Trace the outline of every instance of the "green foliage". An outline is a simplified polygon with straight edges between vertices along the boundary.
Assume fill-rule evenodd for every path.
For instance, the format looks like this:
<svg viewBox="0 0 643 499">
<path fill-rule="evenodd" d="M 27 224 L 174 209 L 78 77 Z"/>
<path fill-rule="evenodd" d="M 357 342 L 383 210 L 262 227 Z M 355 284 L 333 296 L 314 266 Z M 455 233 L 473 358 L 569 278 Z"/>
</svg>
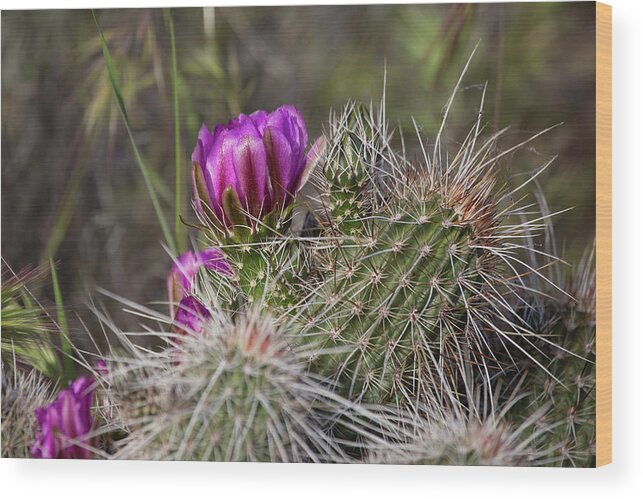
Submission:
<svg viewBox="0 0 643 499">
<path fill-rule="evenodd" d="M 180 81 L 178 73 L 174 27 L 174 21 L 170 9 L 165 9 L 164 14 L 170 37 L 171 51 L 171 73 L 173 104 L 174 122 L 175 176 L 175 239 L 178 251 L 183 252 L 187 247 L 186 232 L 186 228 L 181 220 L 181 211 L 183 207 L 182 199 L 185 182 L 185 170 L 182 166 L 181 133 L 181 121 L 179 107 Z"/>
<path fill-rule="evenodd" d="M 168 227 L 157 193 L 155 186 L 153 170 L 148 167 L 142 158 L 133 136 L 128 115 L 119 80 L 119 76 L 115 65 L 112 59 L 110 51 L 104 36 L 94 12 L 92 11 L 93 18 L 98 29 L 105 63 L 108 72 L 111 85 L 119 107 L 136 162 L 141 172 L 150 198 L 167 245 L 176 255 L 176 243 Z"/>
<path fill-rule="evenodd" d="M 55 299 L 58 325 L 60 332 L 60 341 L 63 359 L 62 358 L 63 369 L 61 383 L 64 386 L 70 381 L 74 379 L 76 374 L 75 363 L 73 357 L 73 348 L 70 339 L 67 318 L 65 313 L 62 295 L 59 285 L 57 272 L 54 263 L 50 260 L 51 273 Z"/>
<path fill-rule="evenodd" d="M 42 279 L 43 274 L 42 270 L 31 271 L 15 274 L 3 261 L 3 280 L 1 294 L 1 313 L 0 322 L 2 346 L 2 362 L 16 369 L 20 366 L 34 368 L 51 380 L 58 382 L 63 378 L 63 368 L 51 336 L 57 332 L 56 326 L 42 307 L 29 292 L 27 287 Z"/>
</svg>

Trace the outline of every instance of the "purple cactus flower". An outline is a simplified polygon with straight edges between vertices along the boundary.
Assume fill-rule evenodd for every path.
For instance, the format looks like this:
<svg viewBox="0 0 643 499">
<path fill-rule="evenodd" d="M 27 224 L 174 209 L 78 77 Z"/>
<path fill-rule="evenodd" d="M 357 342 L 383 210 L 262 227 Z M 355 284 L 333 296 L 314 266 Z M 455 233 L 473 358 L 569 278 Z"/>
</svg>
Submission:
<svg viewBox="0 0 643 499">
<path fill-rule="evenodd" d="M 308 138 L 305 123 L 301 115 L 294 106 L 284 105 L 272 112 L 257 111 L 249 115 L 242 114 L 225 125 L 218 124 L 211 133 L 206 126 L 202 125 L 192 159 L 195 166 L 193 172 L 194 189 L 197 208 L 206 215 L 213 214 L 221 225 L 228 227 L 235 225 L 256 226 L 256 220 L 261 220 L 267 214 L 287 206 L 306 181 L 312 162 L 307 159 L 306 151 Z"/>
<path fill-rule="evenodd" d="M 205 306 L 198 300 L 191 296 L 186 296 L 180 301 L 175 317 L 175 325 L 178 331 L 184 333 L 199 333 L 203 332 L 204 322 L 211 317 L 211 315 Z"/>
<path fill-rule="evenodd" d="M 40 429 L 37 433 L 32 449 L 32 457 L 51 459 L 58 458 L 69 459 L 73 458 L 82 459 L 92 458 L 91 450 L 86 446 L 92 446 L 92 441 L 87 436 L 92 429 L 93 421 L 91 410 L 93 395 L 93 381 L 85 377 L 79 377 L 66 388 L 60 392 L 56 400 L 48 406 L 37 408 L 35 413 Z M 78 445 L 79 441 L 83 445 Z"/>
<path fill-rule="evenodd" d="M 196 283 L 196 278 L 201 267 L 204 267 L 225 274 L 230 274 L 231 270 L 224 257 L 221 251 L 216 248 L 207 248 L 199 252 L 186 251 L 174 261 L 167 280 L 169 301 L 171 314 L 173 313 L 177 304 L 186 296 L 192 294 Z"/>
</svg>

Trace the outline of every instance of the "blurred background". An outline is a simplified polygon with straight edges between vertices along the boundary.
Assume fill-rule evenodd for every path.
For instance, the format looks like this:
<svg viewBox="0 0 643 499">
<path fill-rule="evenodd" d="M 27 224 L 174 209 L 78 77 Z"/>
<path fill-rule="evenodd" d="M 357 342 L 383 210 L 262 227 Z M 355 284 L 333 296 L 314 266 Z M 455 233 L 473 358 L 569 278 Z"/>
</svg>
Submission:
<svg viewBox="0 0 643 499">
<path fill-rule="evenodd" d="M 511 125 L 506 144 L 516 143 L 553 124 L 564 124 L 504 160 L 501 179 L 510 185 L 523 183 L 527 174 L 557 154 L 556 161 L 539 179 L 553 211 L 574 207 L 555 219 L 559 245 L 570 262 L 576 262 L 595 233 L 595 8 L 593 2 L 551 3 L 404 5 L 243 8 L 183 8 L 170 10 L 175 33 L 181 154 L 185 185 L 182 212 L 187 220 L 195 219 L 190 211 L 190 157 L 201 122 L 211 127 L 237 114 L 292 103 L 305 115 L 311 140 L 321 131 L 331 108 L 339 108 L 349 99 L 380 101 L 386 72 L 387 117 L 404 131 L 410 156 L 418 152 L 411 115 L 430 138 L 437 130 L 445 104 L 472 50 L 480 44 L 459 91 L 446 134 L 455 144 L 478 116 L 482 86 L 488 85 L 483 117 L 489 132 Z M 81 320 L 92 328 L 93 318 L 86 305 L 98 286 L 141 303 L 165 300 L 165 279 L 171 260 L 161 244 L 163 237 L 130 145 L 106 71 L 98 32 L 90 11 L 74 10 L 2 11 L 2 256 L 14 270 L 46 263 L 50 255 L 57 264 L 66 308 L 78 314 L 70 319 L 77 328 Z M 175 148 L 170 19 L 168 10 L 96 10 L 118 74 L 135 141 L 151 171 L 170 228 L 174 222 Z M 121 327 L 137 321 L 117 304 L 99 297 Z M 54 301 L 51 288 L 46 282 L 38 292 L 45 303 Z"/>
</svg>

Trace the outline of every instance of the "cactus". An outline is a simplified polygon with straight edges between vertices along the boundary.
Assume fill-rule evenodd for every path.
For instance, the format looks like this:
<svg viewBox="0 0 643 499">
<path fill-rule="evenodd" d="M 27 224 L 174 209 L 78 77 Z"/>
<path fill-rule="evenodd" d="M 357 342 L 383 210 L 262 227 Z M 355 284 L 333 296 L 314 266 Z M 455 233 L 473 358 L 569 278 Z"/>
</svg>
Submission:
<svg viewBox="0 0 643 499">
<path fill-rule="evenodd" d="M 312 462 L 326 461 L 343 462 L 352 459 L 341 444 L 328 436 L 333 426 L 347 425 L 365 437 L 361 442 L 368 442 L 371 427 L 380 426 L 383 419 L 338 397 L 305 371 L 305 360 L 310 353 L 291 348 L 283 333 L 267 316 L 251 311 L 231 319 L 221 312 L 213 312 L 201 334 L 184 336 L 172 346 L 154 354 L 137 350 L 135 355 L 117 355 L 110 363 L 110 379 L 115 405 L 120 408 L 120 416 L 129 436 L 116 443 L 119 447 L 114 458 L 182 460 Z"/>
<path fill-rule="evenodd" d="M 374 453 L 369 459 L 370 463 L 383 464 L 450 465 L 463 466 L 522 466 L 531 465 L 536 458 L 530 440 L 522 435 L 522 428 L 513 428 L 505 423 L 498 423 L 490 418 L 484 421 L 468 420 L 461 416 L 452 415 L 441 421 L 424 425 L 419 433 L 413 440 L 385 452 Z"/>
<path fill-rule="evenodd" d="M 409 464 L 475 466 L 539 466 L 546 462 L 553 449 L 545 437 L 551 428 L 540 423 L 549 408 L 547 405 L 539 407 L 519 421 L 513 421 L 509 416 L 525 396 L 516 391 L 504 400 L 497 386 L 482 384 L 474 377 L 469 377 L 463 382 L 466 386 L 461 396 L 452 393 L 445 397 L 446 404 L 434 399 L 431 403 L 417 406 L 411 424 L 407 426 L 406 439 L 383 449 L 375 449 L 369 454 L 368 462 L 382 464 Z"/>
<path fill-rule="evenodd" d="M 532 366 L 523 366 L 516 375 L 521 380 L 521 389 L 526 396 L 511 410 L 510 417 L 520 422 L 537 408 L 547 404 L 550 408 L 533 426 L 531 431 L 537 431 L 546 426 L 548 430 L 539 440 L 550 442 L 551 448 L 546 457 L 546 464 L 556 466 L 575 466 L 586 467 L 595 465 L 595 412 L 596 408 L 595 349 L 596 332 L 595 315 L 595 278 L 594 253 L 591 247 L 582 259 L 570 285 L 566 286 L 569 295 L 561 297 L 553 295 L 553 289 L 537 300 L 532 296 L 528 306 L 523 307 L 523 314 L 534 330 L 549 341 L 537 343 L 538 351 L 533 354 L 540 357 L 546 371 Z M 554 280 L 562 283 L 564 279 L 559 277 Z"/>
<path fill-rule="evenodd" d="M 2 405 L 1 409 L 2 417 L 1 430 L 2 440 L 2 457 L 19 458 L 31 458 L 31 448 L 36 432 L 37 424 L 35 414 L 35 409 L 49 404 L 53 399 L 53 393 L 52 386 L 35 369 L 27 373 L 20 370 L 12 370 L 3 362 L 1 368 L 2 373 L 1 378 Z"/>
<path fill-rule="evenodd" d="M 516 237 L 528 237 L 541 226 L 536 222 L 510 223 L 520 210 L 507 201 L 511 193 L 497 194 L 493 171 L 499 159 L 525 143 L 501 152 L 494 151 L 497 134 L 482 140 L 480 116 L 457 152 L 451 156 L 442 146 L 439 134 L 431 155 L 422 141 L 422 158 L 416 162 L 393 150 L 383 110 L 350 104 L 331 123 L 326 154 L 315 177 L 321 207 L 316 214 L 319 236 L 302 238 L 302 246 L 309 247 L 308 296 L 294 312 L 303 336 L 322 352 L 311 359 L 311 369 L 335 381 L 345 397 L 371 403 L 409 403 L 441 396 L 446 384 L 455 390 L 471 365 L 487 376 L 499 369 L 494 358 L 518 337 L 529 337 L 532 333 L 511 319 L 507 297 L 523 286 L 519 274 L 534 272 L 527 262 L 518 259 Z M 490 337 L 500 338 L 499 351 L 491 349 Z M 499 328 L 495 319 L 498 315 L 508 318 Z"/>
</svg>

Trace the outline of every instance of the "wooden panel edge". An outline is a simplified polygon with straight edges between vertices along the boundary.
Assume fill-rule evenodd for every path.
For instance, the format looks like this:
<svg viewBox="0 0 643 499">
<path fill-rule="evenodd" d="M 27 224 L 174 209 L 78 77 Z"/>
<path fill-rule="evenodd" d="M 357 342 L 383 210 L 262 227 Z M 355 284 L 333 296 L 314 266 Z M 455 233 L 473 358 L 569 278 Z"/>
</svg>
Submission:
<svg viewBox="0 0 643 499">
<path fill-rule="evenodd" d="M 612 462 L 612 265 L 612 96 L 612 10 L 611 6 L 596 2 L 596 9 L 596 292 L 596 400 L 596 465 L 601 466 Z"/>
</svg>

